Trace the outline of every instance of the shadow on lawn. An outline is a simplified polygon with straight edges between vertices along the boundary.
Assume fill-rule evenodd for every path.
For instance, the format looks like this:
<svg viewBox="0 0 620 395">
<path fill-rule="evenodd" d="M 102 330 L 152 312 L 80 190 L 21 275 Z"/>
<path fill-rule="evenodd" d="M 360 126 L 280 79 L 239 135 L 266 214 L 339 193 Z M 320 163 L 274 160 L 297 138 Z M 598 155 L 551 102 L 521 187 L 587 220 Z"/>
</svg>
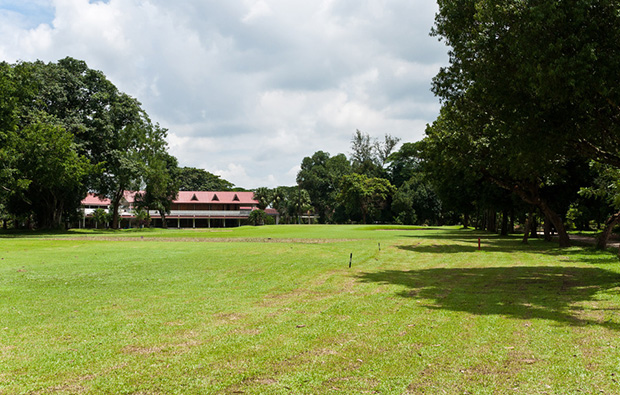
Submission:
<svg viewBox="0 0 620 395">
<path fill-rule="evenodd" d="M 44 238 L 68 236 L 113 236 L 131 234 L 142 235 L 157 232 L 157 228 L 143 228 L 119 229 L 115 230 L 111 229 L 92 229 L 82 230 L 74 228 L 69 230 L 16 230 L 12 229 L 8 230 L 4 230 L 0 229 L 0 239 L 7 238 Z"/>
<path fill-rule="evenodd" d="M 404 271 L 390 270 L 368 273 L 362 273 L 357 276 L 359 281 L 369 283 L 394 284 L 407 288 L 397 294 L 404 298 L 433 300 L 426 307 L 430 309 L 441 309 L 466 312 L 478 315 L 500 315 L 521 319 L 545 319 L 572 326 L 597 325 L 614 330 L 620 330 L 620 323 L 602 319 L 605 311 L 615 311 L 615 308 L 601 308 L 597 306 L 578 308 L 574 307 L 573 303 L 597 301 L 596 297 L 600 292 L 618 294 L 618 290 L 612 290 L 620 285 L 620 274 L 599 268 L 567 267 L 499 267 L 495 268 L 440 268 Z"/>
<path fill-rule="evenodd" d="M 459 234 L 438 239 L 437 244 L 420 243 L 408 245 L 394 245 L 400 250 L 418 253 L 429 253 L 446 254 L 492 252 L 509 253 L 529 253 L 559 256 L 564 262 L 577 262 L 593 264 L 618 264 L 618 257 L 614 252 L 596 250 L 592 245 L 575 243 L 577 248 L 559 248 L 555 242 L 546 242 L 543 238 L 530 239 L 528 244 L 521 244 L 521 237 L 503 237 L 493 236 L 481 239 L 481 249 L 478 250 L 478 238 L 464 238 Z M 446 242 L 448 238 L 452 243 Z"/>
</svg>

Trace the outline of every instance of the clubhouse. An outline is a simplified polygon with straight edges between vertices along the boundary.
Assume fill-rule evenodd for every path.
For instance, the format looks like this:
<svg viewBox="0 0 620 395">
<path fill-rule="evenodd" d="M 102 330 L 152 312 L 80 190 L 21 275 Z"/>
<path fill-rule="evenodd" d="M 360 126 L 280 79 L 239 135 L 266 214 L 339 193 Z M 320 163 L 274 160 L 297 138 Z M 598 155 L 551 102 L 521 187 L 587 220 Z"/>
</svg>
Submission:
<svg viewBox="0 0 620 395">
<path fill-rule="evenodd" d="M 177 197 L 172 203 L 170 213 L 165 216 L 166 225 L 171 228 L 208 228 L 215 227 L 219 228 L 240 226 L 246 223 L 252 210 L 257 209 L 258 202 L 254 198 L 254 192 L 238 192 L 220 191 L 216 192 L 198 191 L 179 191 Z M 100 208 L 109 212 L 112 202 L 108 199 L 101 199 L 93 194 L 89 194 L 82 201 L 84 215 L 79 228 L 96 227 L 92 216 L 95 210 Z M 134 200 L 137 192 L 126 191 L 119 207 L 120 227 L 129 227 L 138 226 L 135 219 Z M 159 212 L 152 209 L 149 213 L 151 220 L 151 226 L 162 227 L 163 223 Z M 276 216 L 275 210 L 267 209 L 268 214 Z"/>
</svg>

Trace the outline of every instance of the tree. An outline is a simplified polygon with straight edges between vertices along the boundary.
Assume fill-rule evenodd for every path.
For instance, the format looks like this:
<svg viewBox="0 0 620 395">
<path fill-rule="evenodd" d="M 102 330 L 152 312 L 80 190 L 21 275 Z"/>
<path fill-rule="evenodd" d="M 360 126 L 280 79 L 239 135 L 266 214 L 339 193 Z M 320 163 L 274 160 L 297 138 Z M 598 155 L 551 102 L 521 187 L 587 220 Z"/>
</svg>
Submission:
<svg viewBox="0 0 620 395">
<path fill-rule="evenodd" d="M 351 152 L 350 157 L 353 171 L 359 174 L 363 174 L 371 177 L 376 176 L 380 176 L 380 164 L 375 152 L 376 146 L 375 141 L 373 141 L 369 135 L 356 130 L 356 131 L 351 140 Z"/>
<path fill-rule="evenodd" d="M 264 223 L 267 217 L 267 215 L 264 210 L 260 209 L 256 209 L 251 212 L 249 216 L 249 222 L 255 226 L 264 225 Z"/>
<path fill-rule="evenodd" d="M 394 196 L 391 207 L 395 222 L 400 224 L 411 225 L 417 223 L 417 216 L 414 208 L 413 191 L 408 183 L 404 183 L 400 188 L 398 188 Z"/>
<path fill-rule="evenodd" d="M 377 210 L 381 209 L 389 197 L 393 195 L 395 189 L 388 180 L 380 178 L 370 178 L 361 174 L 351 174 L 343 177 L 342 187 L 339 195 L 339 199 L 350 214 L 360 213 L 364 224 L 366 223 L 369 216 L 374 216 Z"/>
<path fill-rule="evenodd" d="M 55 63 L 31 62 L 21 62 L 14 65 L 2 64 L 0 85 L 9 91 L 11 100 L 0 100 L 0 124 L 5 130 L 0 131 L 0 140 L 12 136 L 13 143 L 8 145 L 13 158 L 17 158 L 25 152 L 15 144 L 16 136 L 34 137 L 25 132 L 34 125 L 44 125 L 29 129 L 45 135 L 53 131 L 65 130 L 66 141 L 73 140 L 68 146 L 77 153 L 77 158 L 85 158 L 92 166 L 92 171 L 86 183 L 86 187 L 100 196 L 111 198 L 113 208 L 113 227 L 118 227 L 118 206 L 125 190 L 140 187 L 144 165 L 144 152 L 151 147 L 158 147 L 165 150 L 164 134 L 154 127 L 138 101 L 121 92 L 99 71 L 89 69 L 85 62 L 68 57 Z M 9 178 L 3 190 L 11 195 L 27 188 L 29 181 L 19 177 L 12 167 L 16 159 L 12 159 L 0 168 L 0 177 Z M 77 196 L 71 196 L 71 201 L 79 201 L 85 194 L 85 188 Z M 6 150 L 0 149 L 0 157 L 6 157 Z M 7 78 L 10 83 L 3 85 Z"/>
<path fill-rule="evenodd" d="M 319 223 L 325 223 L 331 221 L 335 210 L 339 203 L 337 197 L 343 177 L 351 173 L 351 165 L 345 155 L 341 154 L 331 157 L 329 153 L 322 151 L 317 151 L 310 157 L 305 157 L 302 161 L 300 170 L 297 176 L 297 183 L 302 189 L 306 190 L 310 197 L 311 203 L 319 217 Z"/>
<path fill-rule="evenodd" d="M 146 187 L 144 191 L 136 194 L 134 200 L 137 207 L 158 211 L 162 220 L 162 227 L 167 227 L 166 215 L 170 213 L 173 200 L 177 197 L 178 193 L 178 176 L 177 178 L 178 164 L 177 159 L 165 151 L 156 150 L 147 158 L 147 165 L 144 170 L 144 176 Z"/>
<path fill-rule="evenodd" d="M 18 200 L 26 204 L 21 206 L 34 214 L 40 228 L 57 229 L 63 227 L 63 221 L 71 212 L 75 212 L 80 208 L 81 197 L 86 194 L 86 178 L 92 168 L 86 158 L 78 154 L 72 134 L 60 127 L 46 124 L 32 124 L 23 129 L 19 141 L 20 150 L 29 155 L 20 155 L 16 165 L 22 179 L 28 180 L 27 188 L 19 190 L 11 195 L 11 200 Z"/>
<path fill-rule="evenodd" d="M 606 219 L 603 230 L 597 237 L 596 247 L 599 249 L 605 249 L 613 229 L 620 221 L 620 185 L 620 169 L 607 165 L 602 165 L 594 162 L 590 165 L 597 171 L 597 176 L 591 186 L 582 189 L 580 193 L 583 197 L 591 199 L 598 199 L 607 203 L 609 207 L 613 208 L 615 212 L 611 213 Z"/>
<path fill-rule="evenodd" d="M 92 214 L 92 217 L 95 223 L 97 228 L 99 228 L 109 222 L 110 214 L 101 208 L 97 208 Z"/>
<path fill-rule="evenodd" d="M 228 191 L 233 189 L 234 185 L 228 181 L 223 179 L 218 176 L 204 170 L 191 167 L 183 167 L 178 169 L 179 186 L 179 190 L 184 191 Z"/>
<path fill-rule="evenodd" d="M 15 82 L 14 69 L 8 64 L 3 61 L 0 65 L 0 203 L 5 209 L 9 196 L 13 193 L 27 187 L 27 181 L 20 180 L 15 167 L 15 162 L 21 154 L 18 150 L 19 146 L 17 142 L 18 102 L 18 87 Z"/>
<path fill-rule="evenodd" d="M 421 153 L 423 142 L 407 142 L 402 145 L 399 150 L 390 154 L 386 162 L 387 164 L 388 178 L 392 184 L 398 188 L 413 176 L 424 171 L 421 164 L 422 160 Z"/>
<path fill-rule="evenodd" d="M 257 205 L 259 209 L 263 210 L 267 208 L 272 202 L 273 197 L 272 192 L 269 188 L 263 187 L 258 187 L 254 192 L 254 199 L 258 201 Z"/>
<path fill-rule="evenodd" d="M 137 208 L 135 211 L 134 215 L 139 227 L 142 228 L 145 226 L 149 226 L 151 218 L 149 212 L 143 208 Z M 165 217 L 164 220 L 165 222 Z"/>
<path fill-rule="evenodd" d="M 400 140 L 399 138 L 386 134 L 383 142 L 372 138 L 367 134 L 357 130 L 353 136 L 351 142 L 351 153 L 350 157 L 353 171 L 359 174 L 363 174 L 370 177 L 385 177 L 384 168 L 390 155 Z"/>
<path fill-rule="evenodd" d="M 296 215 L 298 223 L 301 223 L 301 216 L 312 208 L 311 201 L 309 194 L 307 191 L 298 187 L 294 187 L 290 189 L 287 204 L 287 212 L 292 215 Z"/>
<path fill-rule="evenodd" d="M 541 186 L 556 184 L 563 176 L 563 167 L 577 155 L 612 162 L 620 144 L 617 137 L 620 94 L 617 89 L 617 74 L 613 71 L 620 63 L 620 19 L 616 2 L 610 0 L 592 1 L 582 0 L 525 2 L 516 0 L 504 1 L 445 0 L 439 2 L 440 7 L 433 32 L 444 39 L 451 48 L 449 66 L 443 68 L 434 80 L 433 90 L 444 102 L 443 118 L 454 120 L 458 128 L 451 128 L 452 132 L 462 136 L 460 147 L 467 147 L 480 166 L 476 169 L 498 185 L 514 192 L 529 204 L 535 205 L 558 230 L 561 246 L 570 245 L 561 217 L 541 194 Z"/>
<path fill-rule="evenodd" d="M 295 212 L 291 207 L 290 202 L 293 191 L 298 187 L 290 187 L 280 186 L 272 190 L 272 195 L 271 204 L 273 208 L 277 210 L 283 222 L 290 223 L 291 219 Z"/>
</svg>

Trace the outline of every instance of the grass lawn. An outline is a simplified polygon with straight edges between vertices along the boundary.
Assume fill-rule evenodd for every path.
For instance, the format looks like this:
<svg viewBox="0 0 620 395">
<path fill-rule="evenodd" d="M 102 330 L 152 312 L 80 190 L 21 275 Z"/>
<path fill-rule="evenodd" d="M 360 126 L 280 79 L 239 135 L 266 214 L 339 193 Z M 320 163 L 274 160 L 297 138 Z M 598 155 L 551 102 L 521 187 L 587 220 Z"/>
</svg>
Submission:
<svg viewBox="0 0 620 395">
<path fill-rule="evenodd" d="M 596 251 L 581 246 L 563 249 L 536 239 L 523 247 L 518 237 L 502 238 L 469 230 L 363 226 L 305 226 L 249 227 L 213 230 L 75 231 L 62 233 L 0 234 L 0 394 L 320 394 L 327 393 L 436 394 L 545 394 L 620 393 L 620 263 L 614 251 Z M 482 238 L 482 251 L 477 250 L 478 236 Z"/>
</svg>

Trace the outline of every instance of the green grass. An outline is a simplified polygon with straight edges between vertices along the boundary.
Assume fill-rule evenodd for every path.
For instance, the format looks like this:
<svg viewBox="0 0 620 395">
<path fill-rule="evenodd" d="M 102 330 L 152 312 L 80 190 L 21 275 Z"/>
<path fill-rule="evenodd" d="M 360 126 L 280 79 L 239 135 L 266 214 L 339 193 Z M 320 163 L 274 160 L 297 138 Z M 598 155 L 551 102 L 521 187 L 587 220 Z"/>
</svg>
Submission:
<svg viewBox="0 0 620 395">
<path fill-rule="evenodd" d="M 613 251 L 602 252 L 580 247 L 561 249 L 537 239 L 524 247 L 518 237 L 502 238 L 469 230 L 363 226 L 269 226 L 217 230 L 75 231 L 63 233 L 7 234 L 0 235 L 0 394 L 40 393 L 245 394 L 334 393 L 563 394 L 620 392 L 620 265 Z M 482 237 L 482 251 L 477 250 L 478 237 Z M 353 252 L 353 267 L 349 269 L 349 254 Z"/>
</svg>

